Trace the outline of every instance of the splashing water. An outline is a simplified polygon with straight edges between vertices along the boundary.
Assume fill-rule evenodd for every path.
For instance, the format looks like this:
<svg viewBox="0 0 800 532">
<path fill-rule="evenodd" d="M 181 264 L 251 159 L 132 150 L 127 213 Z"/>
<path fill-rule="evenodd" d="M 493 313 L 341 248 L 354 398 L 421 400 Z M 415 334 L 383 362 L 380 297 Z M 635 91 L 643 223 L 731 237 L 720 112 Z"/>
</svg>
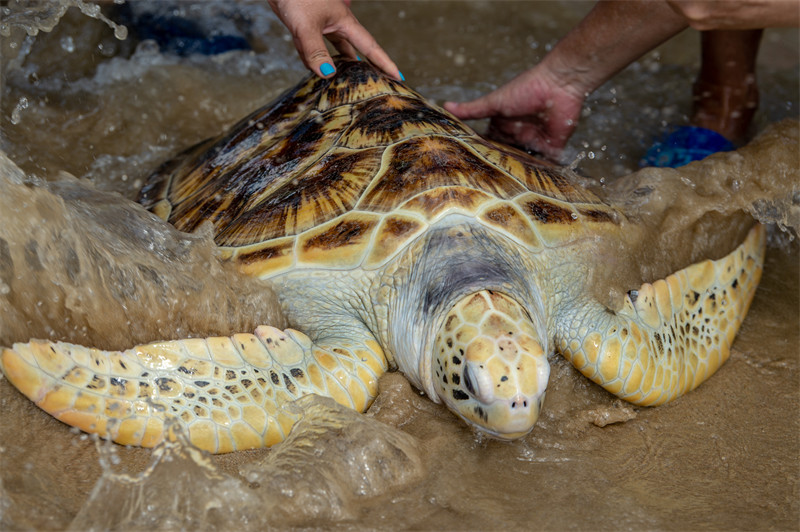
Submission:
<svg viewBox="0 0 800 532">
<path fill-rule="evenodd" d="M 2 8 L 3 18 L 0 24 L 0 36 L 9 37 L 14 28 L 21 28 L 30 36 L 36 36 L 40 31 L 49 32 L 53 30 L 70 7 L 76 7 L 86 16 L 100 20 L 112 29 L 116 38 L 122 40 L 127 39 L 128 31 L 126 27 L 115 23 L 103 14 L 99 5 L 94 3 L 81 0 L 62 0 L 56 1 L 48 0 L 32 1 L 12 0 Z"/>
<path fill-rule="evenodd" d="M 167 421 L 167 439 L 154 448 L 148 466 L 139 473 L 116 472 L 115 467 L 121 462 L 119 446 L 95 438 L 103 473 L 80 511 L 70 525 L 71 530 L 109 530 L 197 529 L 243 527 L 251 529 L 296 523 L 340 521 L 357 517 L 358 499 L 376 497 L 420 479 L 425 472 L 418 442 L 408 434 L 361 415 L 326 398 L 307 395 L 288 407 L 300 418 L 289 438 L 264 456 L 242 466 L 240 476 L 222 471 L 207 454 L 192 446 L 179 423 Z"/>
</svg>

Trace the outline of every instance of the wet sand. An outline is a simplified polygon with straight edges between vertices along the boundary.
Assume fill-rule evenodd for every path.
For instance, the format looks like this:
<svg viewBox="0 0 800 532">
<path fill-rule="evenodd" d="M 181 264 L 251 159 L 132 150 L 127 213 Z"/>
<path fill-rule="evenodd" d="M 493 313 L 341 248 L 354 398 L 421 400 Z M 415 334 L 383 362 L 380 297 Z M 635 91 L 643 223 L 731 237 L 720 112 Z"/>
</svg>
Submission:
<svg viewBox="0 0 800 532">
<path fill-rule="evenodd" d="M 762 281 L 728 362 L 702 386 L 671 404 L 642 409 L 623 403 L 588 381 L 560 357 L 554 356 L 544 414 L 530 436 L 510 444 L 478 437 L 444 408 L 417 394 L 398 373 L 383 377 L 381 395 L 366 417 L 376 433 L 384 422 L 391 446 L 368 447 L 361 432 L 322 431 L 317 443 L 338 433 L 354 453 L 364 448 L 365 464 L 388 464 L 385 477 L 365 492 L 359 479 L 344 482 L 336 491 L 314 492 L 313 475 L 330 464 L 308 460 L 314 471 L 282 469 L 303 493 L 318 495 L 299 508 L 247 471 L 275 453 L 266 449 L 211 457 L 207 468 L 191 457 L 156 466 L 150 476 L 133 483 L 109 484 L 109 470 L 139 473 L 152 461 L 153 451 L 118 447 L 97 449 L 94 442 L 45 414 L 0 379 L 0 526 L 5 529 L 81 529 L 224 528 L 257 529 L 277 527 L 412 529 L 534 529 L 792 530 L 800 520 L 800 248 L 774 232 Z M 29 74 L 8 76 L 2 103 L 3 148 L 26 172 L 58 182 L 63 169 L 131 199 L 147 170 L 175 151 L 220 130 L 296 81 L 304 72 L 277 27 L 269 23 L 255 58 L 190 64 L 155 56 L 118 63 L 119 72 L 141 69 L 122 81 L 95 68 L 109 59 L 92 53 L 97 41 L 109 42 L 102 23 L 71 15 L 52 34 L 42 35 L 43 49 L 32 51 L 41 83 L 35 84 Z M 358 17 L 379 37 L 415 88 L 434 99 L 465 99 L 491 88 L 533 61 L 588 8 L 584 3 L 374 3 L 356 5 Z M 593 110 L 575 137 L 571 153 L 594 152 L 579 167 L 584 174 L 611 179 L 635 168 L 635 161 L 664 121 L 678 120 L 687 112 L 696 38 L 689 33 L 629 71 L 589 102 Z M 49 335 L 81 337 L 110 348 L 147 335 L 179 335 L 198 323 L 145 323 L 138 329 L 123 323 L 101 323 L 85 332 L 59 322 L 59 314 L 23 312 L 22 326 L 12 325 L 8 308 L 3 311 L 2 343 Z M 756 129 L 778 119 L 797 116 L 797 32 L 784 32 L 775 40 L 765 37 L 763 76 L 778 82 L 764 85 Z M 92 60 L 47 61 L 65 55 L 61 40 L 72 31 L 84 36 Z M 84 83 L 86 91 L 59 91 L 54 81 L 68 66 L 71 83 Z M 34 306 L 47 287 L 31 284 L 31 301 L 6 300 L 13 310 Z M 16 125 L 11 120 L 22 96 L 30 100 Z M 68 206 L 63 211 L 79 222 L 86 215 Z M 79 302 L 70 314 L 88 313 L 89 303 Z M 279 506 L 264 512 L 264 501 L 286 507 L 290 515 L 281 514 Z M 330 442 L 319 445 L 332 452 L 338 448 Z M 237 316 L 244 327 L 253 316 Z M 113 337 L 113 327 L 129 329 Z M 342 476 L 333 470 L 322 477 Z M 391 461 L 382 452 L 396 453 Z"/>
</svg>

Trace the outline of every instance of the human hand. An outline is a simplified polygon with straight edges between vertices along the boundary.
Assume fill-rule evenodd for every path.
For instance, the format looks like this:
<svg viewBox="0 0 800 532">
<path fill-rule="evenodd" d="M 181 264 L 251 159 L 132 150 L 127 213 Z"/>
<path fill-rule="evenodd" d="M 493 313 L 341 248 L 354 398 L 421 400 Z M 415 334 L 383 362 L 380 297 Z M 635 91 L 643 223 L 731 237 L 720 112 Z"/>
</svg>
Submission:
<svg viewBox="0 0 800 532">
<path fill-rule="evenodd" d="M 703 0 L 666 0 L 667 4 L 677 13 L 686 19 L 691 28 L 702 31 L 718 29 L 722 30 L 757 29 L 771 27 L 795 27 L 800 25 L 800 8 L 797 0 L 741 0 L 724 2 Z"/>
<path fill-rule="evenodd" d="M 349 8 L 350 0 L 268 0 L 271 7 L 293 36 L 294 43 L 303 62 L 309 69 L 322 77 L 329 77 L 335 73 L 334 64 L 326 47 L 323 36 L 327 38 L 341 54 L 352 59 L 358 59 L 358 53 L 394 79 L 403 80 L 402 75 L 395 64 L 370 34 L 358 21 Z"/>
<path fill-rule="evenodd" d="M 496 90 L 478 99 L 465 103 L 445 102 L 444 108 L 460 119 L 491 118 L 487 136 L 499 141 L 536 151 L 553 160 L 558 160 L 567 141 L 572 134 L 577 124 L 585 94 L 568 86 L 561 86 L 555 79 L 543 74 L 537 67 L 521 74 Z"/>
</svg>

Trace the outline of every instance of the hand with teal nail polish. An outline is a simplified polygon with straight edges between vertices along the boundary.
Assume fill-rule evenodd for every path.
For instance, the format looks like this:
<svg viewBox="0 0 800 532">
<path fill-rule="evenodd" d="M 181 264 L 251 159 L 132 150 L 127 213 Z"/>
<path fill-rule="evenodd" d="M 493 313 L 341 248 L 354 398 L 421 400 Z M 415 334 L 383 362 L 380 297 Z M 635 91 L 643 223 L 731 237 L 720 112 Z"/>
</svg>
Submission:
<svg viewBox="0 0 800 532">
<path fill-rule="evenodd" d="M 358 21 L 349 8 L 350 0 L 268 0 L 271 7 L 293 36 L 295 46 L 304 64 L 308 68 L 322 77 L 329 77 L 335 73 L 334 63 L 323 40 L 327 38 L 341 55 L 354 59 L 365 58 L 393 78 L 399 80 L 404 79 L 395 64 L 370 34 Z"/>
<path fill-rule="evenodd" d="M 326 62 L 321 65 L 320 66 L 320 72 L 323 77 L 327 77 L 335 72 L 335 68 L 331 65 L 331 63 Z"/>
</svg>

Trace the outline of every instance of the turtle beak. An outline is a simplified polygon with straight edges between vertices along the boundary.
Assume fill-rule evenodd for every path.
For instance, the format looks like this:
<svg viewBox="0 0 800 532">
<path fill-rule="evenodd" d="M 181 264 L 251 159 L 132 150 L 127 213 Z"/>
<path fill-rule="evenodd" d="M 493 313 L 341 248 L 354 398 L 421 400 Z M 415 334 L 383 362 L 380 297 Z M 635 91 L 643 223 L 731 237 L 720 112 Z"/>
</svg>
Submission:
<svg viewBox="0 0 800 532">
<path fill-rule="evenodd" d="M 545 394 L 543 393 L 537 397 L 530 397 L 518 396 L 509 401 L 504 401 L 495 408 L 490 418 L 496 420 L 495 427 L 482 426 L 477 428 L 499 439 L 506 440 L 513 440 L 524 436 L 532 430 L 537 421 L 543 405 Z"/>
<path fill-rule="evenodd" d="M 462 381 L 472 400 L 477 404 L 471 410 L 485 415 L 480 416 L 464 415 L 465 405 L 459 405 L 460 416 L 480 430 L 500 439 L 511 440 L 524 436 L 532 430 L 537 421 L 543 405 L 550 368 L 545 357 L 530 357 L 532 364 L 520 364 L 516 374 L 504 375 L 499 378 L 477 364 L 467 363 Z M 535 381 L 534 390 L 530 385 L 530 381 Z M 500 381 L 503 386 L 497 386 L 496 381 Z M 467 415 L 471 408 L 467 407 Z M 509 380 L 503 381 L 504 376 Z"/>
</svg>

